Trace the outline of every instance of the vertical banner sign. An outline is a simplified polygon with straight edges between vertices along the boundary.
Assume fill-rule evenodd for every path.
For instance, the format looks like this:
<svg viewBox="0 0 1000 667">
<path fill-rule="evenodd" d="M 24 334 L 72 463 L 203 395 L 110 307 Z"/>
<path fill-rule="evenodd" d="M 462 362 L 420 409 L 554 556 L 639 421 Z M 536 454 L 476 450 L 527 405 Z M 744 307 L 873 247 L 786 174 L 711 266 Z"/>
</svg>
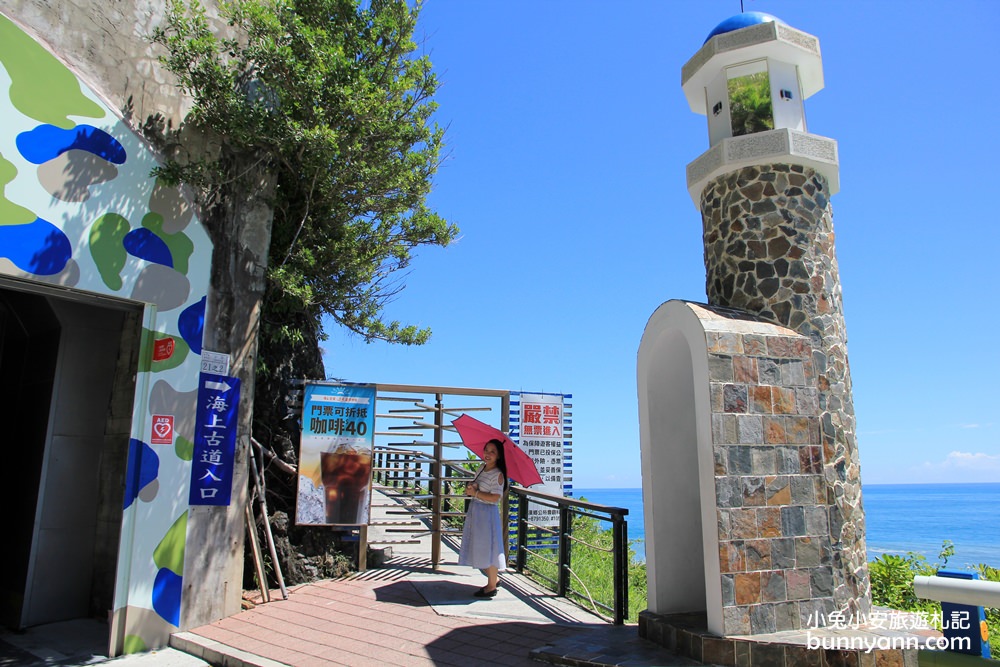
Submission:
<svg viewBox="0 0 1000 667">
<path fill-rule="evenodd" d="M 376 389 L 374 385 L 320 384 L 305 384 L 303 398 L 302 433 L 300 438 L 298 493 L 295 522 L 300 525 L 361 525 L 369 522 Z"/>
<path fill-rule="evenodd" d="M 568 473 L 570 461 L 568 445 L 570 444 L 571 428 L 568 414 L 565 409 L 564 394 L 537 394 L 521 393 L 518 407 L 512 402 L 512 412 L 519 407 L 517 415 L 519 446 L 531 456 L 543 480 L 543 485 L 531 489 L 554 495 L 563 495 L 571 478 Z M 533 505 L 529 508 L 528 521 L 541 526 L 552 527 L 558 525 L 558 509 Z"/>
<path fill-rule="evenodd" d="M 240 389 L 240 379 L 207 373 L 200 373 L 197 396 L 196 419 L 189 505 L 228 506 L 231 500 Z"/>
</svg>

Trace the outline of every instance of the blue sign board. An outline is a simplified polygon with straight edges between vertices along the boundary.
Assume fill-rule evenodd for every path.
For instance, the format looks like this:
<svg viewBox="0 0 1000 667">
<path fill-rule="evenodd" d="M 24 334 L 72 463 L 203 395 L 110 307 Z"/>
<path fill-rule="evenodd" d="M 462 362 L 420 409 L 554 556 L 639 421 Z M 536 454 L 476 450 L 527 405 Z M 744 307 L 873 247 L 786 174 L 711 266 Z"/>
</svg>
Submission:
<svg viewBox="0 0 1000 667">
<path fill-rule="evenodd" d="M 984 607 L 941 601 L 943 633 L 946 638 L 952 639 L 955 647 L 950 651 L 990 658 L 991 654 L 986 623 Z M 937 576 L 958 579 L 979 580 L 978 572 L 939 570 Z"/>
<path fill-rule="evenodd" d="M 189 505 L 203 505 L 228 506 L 231 500 L 240 390 L 240 379 L 206 373 L 201 373 L 198 386 L 191 483 Z"/>
</svg>

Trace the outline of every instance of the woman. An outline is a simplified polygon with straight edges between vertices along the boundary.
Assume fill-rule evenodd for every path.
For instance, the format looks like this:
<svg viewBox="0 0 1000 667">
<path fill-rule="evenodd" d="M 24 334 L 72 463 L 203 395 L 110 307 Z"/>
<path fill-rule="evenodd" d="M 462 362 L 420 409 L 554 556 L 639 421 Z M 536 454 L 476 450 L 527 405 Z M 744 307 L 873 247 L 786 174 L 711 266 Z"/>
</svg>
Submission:
<svg viewBox="0 0 1000 667">
<path fill-rule="evenodd" d="M 487 584 L 473 594 L 479 598 L 491 598 L 496 596 L 498 587 L 498 573 L 506 570 L 502 524 L 498 507 L 506 491 L 507 475 L 503 444 L 500 440 L 493 439 L 484 446 L 483 464 L 472 481 L 466 485 L 465 495 L 471 498 L 466 515 L 458 563 L 480 569 L 488 578 Z"/>
</svg>

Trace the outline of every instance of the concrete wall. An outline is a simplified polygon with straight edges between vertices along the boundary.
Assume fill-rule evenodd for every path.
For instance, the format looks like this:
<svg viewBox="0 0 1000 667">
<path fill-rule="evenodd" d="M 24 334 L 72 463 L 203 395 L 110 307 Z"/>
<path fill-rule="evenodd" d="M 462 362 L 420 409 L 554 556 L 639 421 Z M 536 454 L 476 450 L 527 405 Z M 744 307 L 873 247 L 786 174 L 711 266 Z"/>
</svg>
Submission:
<svg viewBox="0 0 1000 667">
<path fill-rule="evenodd" d="M 186 581 L 199 579 L 200 561 L 185 562 L 196 403 L 212 248 L 210 239 L 182 193 L 149 176 L 159 161 L 119 112 L 131 95 L 136 102 L 136 121 L 158 109 L 178 115 L 183 107 L 173 87 L 157 77 L 145 35 L 159 19 L 154 3 L 12 2 L 0 6 L 0 83 L 0 153 L 0 203 L 5 219 L 0 228 L 0 276 L 8 276 L 21 284 L 134 302 L 142 314 L 137 373 L 132 382 L 132 411 L 128 418 L 127 458 L 129 469 L 118 521 L 121 531 L 115 575 L 112 628 L 114 651 L 137 652 L 165 645 L 171 632 L 221 618 L 239 607 L 239 581 L 234 581 L 225 596 L 197 589 L 198 606 L 182 594 Z M 174 418 L 172 442 L 152 443 L 151 419 L 154 415 Z M 169 342 L 172 352 L 166 358 L 152 359 L 153 341 Z M 119 422 L 108 434 L 120 446 L 125 424 Z M 102 428 L 108 420 L 107 397 L 99 418 Z M 240 580 L 242 549 L 233 576 Z M 116 390 L 114 402 L 130 402 Z M 113 358 L 107 372 L 113 377 L 117 362 Z M 208 549 L 199 541 L 192 551 Z M 110 517 L 100 517 L 105 531 Z M 230 534 L 215 537 L 229 543 Z"/>
<path fill-rule="evenodd" d="M 166 2 L 80 0 L 6 0 L 2 11 L 29 34 L 60 58 L 120 114 L 131 105 L 135 125 L 140 125 L 151 114 L 159 113 L 176 124 L 189 107 L 189 101 L 177 91 L 173 75 L 163 70 L 156 59 L 163 50 L 151 43 L 148 36 L 163 20 Z"/>
<path fill-rule="evenodd" d="M 123 313 L 119 311 L 101 311 L 70 301 L 52 300 L 51 304 L 62 326 L 62 331 L 49 433 L 43 465 L 30 566 L 28 592 L 21 621 L 27 626 L 90 616 L 93 573 L 96 567 L 95 552 L 100 552 L 104 567 L 115 562 L 118 553 L 105 553 L 97 542 L 97 508 L 107 406 L 112 390 L 113 376 L 102 369 L 116 364 Z M 111 594 L 103 596 L 108 606 L 103 612 L 110 612 Z M 117 510 L 119 526 L 121 513 L 119 504 Z"/>
</svg>

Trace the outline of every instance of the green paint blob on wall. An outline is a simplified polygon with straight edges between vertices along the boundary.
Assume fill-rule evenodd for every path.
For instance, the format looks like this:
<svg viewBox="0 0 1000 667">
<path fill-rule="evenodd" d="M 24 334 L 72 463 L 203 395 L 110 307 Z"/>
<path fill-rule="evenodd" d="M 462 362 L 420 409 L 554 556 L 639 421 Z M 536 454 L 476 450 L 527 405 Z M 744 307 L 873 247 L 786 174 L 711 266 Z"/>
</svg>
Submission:
<svg viewBox="0 0 1000 667">
<path fill-rule="evenodd" d="M 76 122 L 70 120 L 68 116 L 81 116 L 91 118 L 102 118 L 106 115 L 101 107 L 83 94 L 79 81 L 60 61 L 4 16 L 0 14 L 0 62 L 6 70 L 12 81 L 9 92 L 10 102 L 23 114 L 42 123 L 48 123 L 64 129 L 70 129 L 76 126 Z"/>
<path fill-rule="evenodd" d="M 123 654 L 129 654 L 142 653 L 149 650 L 146 644 L 141 637 L 129 634 L 124 637 L 123 646 Z"/>
<path fill-rule="evenodd" d="M 130 226 L 128 220 L 116 213 L 108 213 L 100 217 L 92 226 L 89 238 L 90 252 L 105 285 L 114 291 L 121 290 L 123 282 L 121 276 L 121 272 L 127 262 L 127 252 L 123 244 L 124 237 L 130 232 Z"/>
<path fill-rule="evenodd" d="M 37 216 L 30 210 L 7 200 L 5 195 L 6 187 L 17 175 L 17 168 L 0 154 L 0 225 L 15 225 L 28 224 L 34 221 Z"/>
<path fill-rule="evenodd" d="M 153 554 L 153 560 L 157 568 L 165 568 L 179 576 L 183 576 L 183 567 L 188 513 L 186 510 L 172 525 L 156 548 Z"/>
<path fill-rule="evenodd" d="M 194 244 L 187 235 L 182 232 L 171 234 L 166 233 L 163 229 L 164 221 L 163 216 L 154 212 L 150 212 L 142 219 L 142 226 L 157 235 L 167 246 L 170 251 L 174 269 L 183 275 L 187 274 L 189 260 L 194 250 Z"/>
<path fill-rule="evenodd" d="M 175 453 L 179 459 L 187 461 L 193 460 L 193 452 L 194 448 L 193 441 L 189 440 L 178 434 L 175 434 Z"/>
</svg>

